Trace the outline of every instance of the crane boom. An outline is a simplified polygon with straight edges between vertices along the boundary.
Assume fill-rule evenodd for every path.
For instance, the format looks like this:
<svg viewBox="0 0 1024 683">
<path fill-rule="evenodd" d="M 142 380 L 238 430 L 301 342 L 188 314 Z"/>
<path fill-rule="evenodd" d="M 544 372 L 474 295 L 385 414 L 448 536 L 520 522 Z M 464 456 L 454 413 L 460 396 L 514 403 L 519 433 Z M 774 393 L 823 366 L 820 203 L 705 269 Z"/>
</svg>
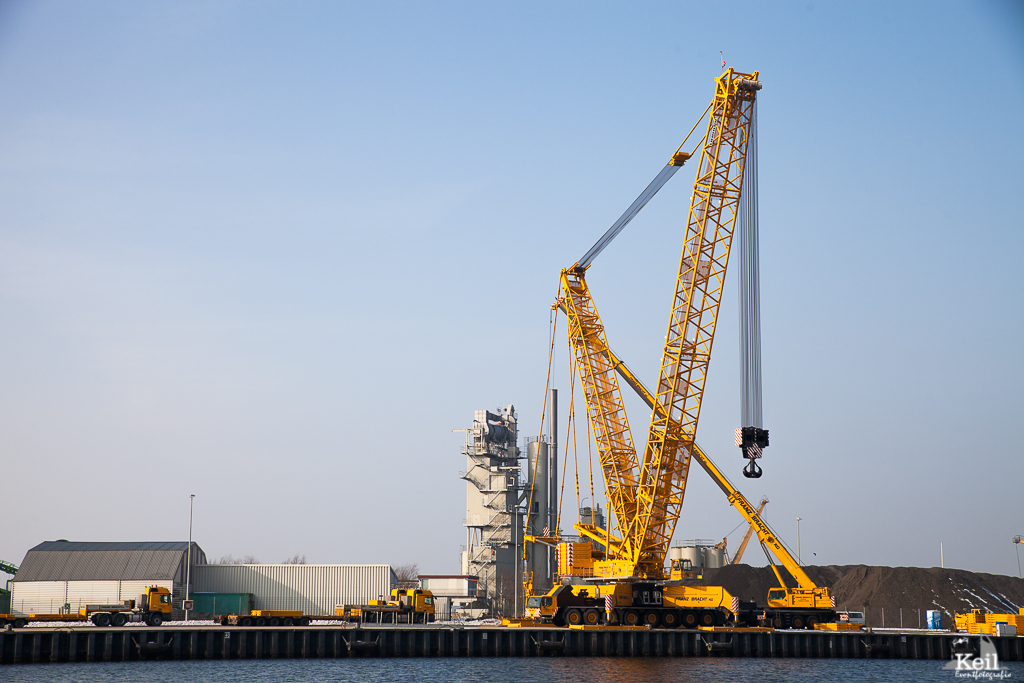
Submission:
<svg viewBox="0 0 1024 683">
<path fill-rule="evenodd" d="M 736 553 L 735 553 L 730 564 L 735 564 L 739 563 L 743 555 L 751 537 L 754 531 L 754 526 L 750 524 Z M 760 502 L 757 512 L 758 516 L 762 514 L 765 507 L 769 500 L 765 497 L 763 497 Z"/>
<path fill-rule="evenodd" d="M 629 522 L 636 514 L 637 459 L 614 367 L 609 361 L 610 354 L 604 329 L 584 279 L 584 271 L 570 269 L 561 272 L 562 297 L 558 305 L 566 312 L 569 330 L 569 338 L 578 368 L 588 413 L 588 419 L 594 434 L 599 460 L 604 476 L 609 505 L 614 515 L 620 538 L 624 538 L 629 529 Z M 608 547 L 609 554 L 616 557 L 621 553 L 619 547 Z"/>
<path fill-rule="evenodd" d="M 684 243 L 665 343 L 655 401 L 661 408 L 653 411 L 637 490 L 638 512 L 627 537 L 635 539 L 632 559 L 644 574 L 655 576 L 661 571 L 683 502 L 690 461 L 690 445 L 694 441 L 726 273 L 734 225 L 738 211 L 755 97 L 758 89 L 757 74 L 739 74 L 730 69 L 718 78 L 691 200 Z"/>
</svg>

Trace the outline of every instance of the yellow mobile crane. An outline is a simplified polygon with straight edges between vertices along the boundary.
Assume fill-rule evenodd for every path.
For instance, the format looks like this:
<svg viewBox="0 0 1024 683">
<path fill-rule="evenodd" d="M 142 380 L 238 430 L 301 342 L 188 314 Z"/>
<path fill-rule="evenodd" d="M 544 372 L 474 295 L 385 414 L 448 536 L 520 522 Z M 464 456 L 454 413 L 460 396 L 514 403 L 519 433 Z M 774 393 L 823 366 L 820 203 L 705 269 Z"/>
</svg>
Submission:
<svg viewBox="0 0 1024 683">
<path fill-rule="evenodd" d="M 650 626 L 709 626 L 727 622 L 802 627 L 836 619 L 828 589 L 815 586 L 754 509 L 698 447 L 695 435 L 735 222 L 739 209 L 756 94 L 761 89 L 757 72 L 746 74 L 729 69 L 717 79 L 715 97 L 704 114 L 710 113 L 702 145 L 656 392 L 650 392 L 612 351 L 584 276 L 595 258 L 692 154 L 682 151 L 685 139 L 662 171 L 626 212 L 576 264 L 562 271 L 558 307 L 567 314 L 570 341 L 605 482 L 609 506 L 615 517 L 615 531 L 580 523 L 574 529 L 604 549 L 590 553 L 591 543 L 563 543 L 558 536 L 529 537 L 525 540 L 558 546 L 560 583 L 544 596 L 528 597 L 527 615 L 561 624 L 644 623 Z M 774 553 L 800 585 L 789 589 L 773 561 L 772 565 L 781 587 L 768 593 L 768 608 L 760 612 L 754 603 L 742 603 L 722 588 L 682 585 L 681 580 L 694 576 L 683 567 L 665 568 L 665 558 L 681 509 L 690 463 L 694 456 L 754 528 L 765 551 Z M 653 409 L 643 460 L 637 457 L 620 392 L 617 374 Z"/>
</svg>

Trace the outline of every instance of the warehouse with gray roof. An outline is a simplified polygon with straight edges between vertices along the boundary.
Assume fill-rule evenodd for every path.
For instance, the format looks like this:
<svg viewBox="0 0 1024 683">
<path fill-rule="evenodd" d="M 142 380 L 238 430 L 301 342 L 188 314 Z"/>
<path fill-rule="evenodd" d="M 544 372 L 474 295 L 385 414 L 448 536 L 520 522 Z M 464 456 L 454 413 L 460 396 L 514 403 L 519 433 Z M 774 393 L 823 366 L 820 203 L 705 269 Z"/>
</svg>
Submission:
<svg viewBox="0 0 1024 683">
<path fill-rule="evenodd" d="M 397 581 L 390 565 L 265 564 L 208 564 L 205 553 L 195 542 L 191 546 L 191 568 L 188 572 L 189 546 L 188 542 L 73 542 L 63 540 L 43 542 L 29 550 L 11 584 L 11 609 L 17 615 L 75 613 L 86 604 L 111 604 L 139 598 L 145 587 L 155 585 L 167 588 L 172 593 L 172 620 L 182 619 L 187 579 L 190 597 L 200 593 L 221 596 L 247 596 L 246 602 L 253 609 L 294 610 L 315 614 L 332 614 L 337 604 L 365 604 L 368 600 L 386 598 Z M 221 604 L 240 604 L 238 600 L 224 600 Z"/>
<path fill-rule="evenodd" d="M 155 585 L 167 588 L 172 594 L 172 603 L 177 613 L 184 597 L 189 553 L 189 542 L 74 542 L 62 540 L 43 542 L 28 551 L 11 584 L 11 607 L 14 612 L 23 614 L 77 612 L 82 605 L 101 603 L 118 603 L 128 599 L 138 599 L 145 587 Z M 205 553 L 196 543 L 192 543 L 191 559 L 193 566 L 206 563 Z"/>
</svg>

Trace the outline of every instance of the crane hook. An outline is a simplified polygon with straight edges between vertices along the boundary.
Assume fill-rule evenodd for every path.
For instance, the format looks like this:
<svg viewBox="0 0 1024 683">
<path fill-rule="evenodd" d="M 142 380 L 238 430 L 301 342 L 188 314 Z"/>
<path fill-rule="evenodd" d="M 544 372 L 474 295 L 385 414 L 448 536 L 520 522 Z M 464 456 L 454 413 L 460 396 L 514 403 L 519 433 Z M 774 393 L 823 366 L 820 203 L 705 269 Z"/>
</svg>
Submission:
<svg viewBox="0 0 1024 683">
<path fill-rule="evenodd" d="M 743 470 L 744 476 L 748 478 L 760 478 L 763 473 L 762 469 L 756 464 L 756 460 L 750 457 L 748 465 Z"/>
</svg>

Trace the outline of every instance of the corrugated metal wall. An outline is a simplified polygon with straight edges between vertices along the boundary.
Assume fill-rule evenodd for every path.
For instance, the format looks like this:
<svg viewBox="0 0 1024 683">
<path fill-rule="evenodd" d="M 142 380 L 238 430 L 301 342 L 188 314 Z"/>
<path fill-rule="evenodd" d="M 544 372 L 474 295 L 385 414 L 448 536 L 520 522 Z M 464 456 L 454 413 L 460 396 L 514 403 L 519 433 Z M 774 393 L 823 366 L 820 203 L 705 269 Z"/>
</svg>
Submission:
<svg viewBox="0 0 1024 683">
<path fill-rule="evenodd" d="M 254 597 L 253 609 L 280 610 L 299 610 L 307 614 L 332 614 L 336 604 L 364 604 L 369 600 L 388 595 L 395 581 L 394 573 L 389 565 L 225 565 L 197 565 L 193 571 L 193 591 L 200 592 L 251 593 Z"/>
<path fill-rule="evenodd" d="M 171 590 L 175 599 L 175 607 L 178 607 L 180 587 L 167 580 L 154 580 L 152 581 L 50 581 L 12 582 L 12 608 L 16 614 L 60 613 L 65 603 L 69 603 L 71 612 L 77 613 L 78 609 L 87 604 L 114 604 L 129 599 L 138 600 L 146 586 L 157 585 Z"/>
<path fill-rule="evenodd" d="M 12 609 L 15 614 L 46 613 L 59 613 L 66 601 L 67 587 L 67 582 L 63 581 L 15 582 L 11 583 L 12 597 Z"/>
<path fill-rule="evenodd" d="M 452 599 L 449 597 L 436 597 L 435 595 L 434 600 L 435 613 L 434 617 L 435 621 L 446 621 L 451 619 L 452 605 Z"/>
</svg>

